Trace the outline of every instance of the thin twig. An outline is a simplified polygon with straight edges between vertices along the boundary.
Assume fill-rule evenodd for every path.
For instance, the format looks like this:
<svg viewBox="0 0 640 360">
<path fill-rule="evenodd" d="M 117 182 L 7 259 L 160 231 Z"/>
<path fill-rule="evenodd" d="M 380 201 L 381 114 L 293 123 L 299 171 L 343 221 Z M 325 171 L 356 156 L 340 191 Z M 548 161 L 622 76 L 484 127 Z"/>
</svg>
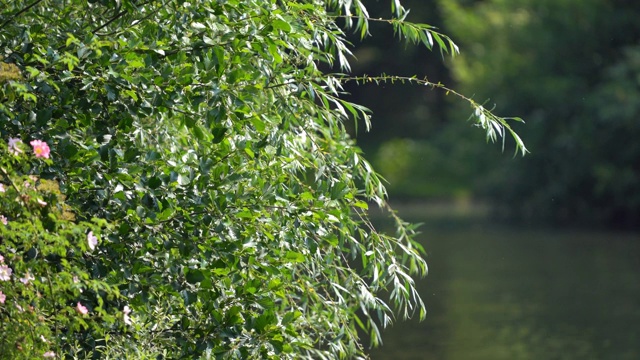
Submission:
<svg viewBox="0 0 640 360">
<path fill-rule="evenodd" d="M 9 23 L 19 16 L 38 4 L 44 0 L 36 0 L 31 4 L 22 9 L 8 19 L 3 23 L 0 26 L 0 28 L 2 28 Z"/>
<path fill-rule="evenodd" d="M 114 16 L 105 23 L 102 25 L 98 27 L 91 32 L 93 34 L 95 34 L 100 30 L 104 28 L 127 13 L 127 10 L 124 10 Z"/>
</svg>

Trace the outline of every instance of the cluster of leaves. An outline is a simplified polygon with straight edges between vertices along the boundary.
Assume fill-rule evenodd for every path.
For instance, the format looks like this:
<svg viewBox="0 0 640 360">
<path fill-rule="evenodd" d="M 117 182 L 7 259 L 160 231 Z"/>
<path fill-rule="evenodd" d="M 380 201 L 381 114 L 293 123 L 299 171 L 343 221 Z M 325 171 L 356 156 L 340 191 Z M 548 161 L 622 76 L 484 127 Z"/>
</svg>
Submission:
<svg viewBox="0 0 640 360">
<path fill-rule="evenodd" d="M 94 235 L 109 227 L 104 220 L 76 221 L 55 180 L 41 179 L 34 175 L 41 173 L 42 169 L 53 164 L 52 160 L 37 159 L 21 147 L 21 142 L 15 139 L 8 148 L 4 142 L 0 142 L 0 229 L 0 345 L 4 359 L 39 358 L 49 355 L 53 357 L 63 349 L 61 344 L 67 344 L 67 351 L 82 336 L 78 334 L 89 330 L 97 334 L 104 334 L 117 326 L 118 312 L 116 306 L 106 307 L 105 302 L 116 303 L 120 298 L 116 288 L 108 284 L 105 280 L 92 276 L 96 269 L 99 252 L 93 253 L 98 238 Z"/>
<path fill-rule="evenodd" d="M 374 345 L 380 342 L 379 325 L 387 326 L 396 314 L 403 318 L 426 311 L 410 275 L 424 275 L 427 270 L 420 246 L 413 239 L 414 229 L 391 213 L 398 230 L 394 236 L 378 233 L 366 216 L 369 202 L 385 207 L 386 193 L 380 179 L 346 133 L 345 120 L 368 116 L 367 109 L 340 99 L 344 78 L 319 71 L 322 62 L 348 69 L 349 48 L 337 19 L 366 32 L 368 19 L 361 1 L 168 0 L 34 1 L 17 0 L 1 11 L 0 56 L 23 75 L 1 83 L 0 128 L 1 136 L 44 139 L 51 148 L 52 162 L 7 173 L 6 177 L 33 175 L 43 184 L 56 184 L 66 199 L 51 191 L 46 209 L 23 207 L 25 223 L 30 219 L 37 233 L 15 224 L 2 242 L 16 247 L 52 239 L 34 254 L 12 257 L 21 271 L 28 261 L 38 262 L 37 275 L 48 279 L 49 290 L 37 289 L 53 317 L 39 327 L 14 333 L 19 336 L 72 332 L 74 336 L 49 337 L 56 351 L 80 357 L 253 358 L 341 358 L 365 355 L 358 331 L 368 333 Z M 81 325 L 64 325 L 62 306 L 80 297 L 92 307 Z M 441 43 L 443 37 L 427 26 L 397 27 L 402 36 Z M 99 250 L 88 255 L 82 238 L 90 230 L 102 233 Z M 406 12 L 397 1 L 391 3 L 396 18 L 401 19 Z M 72 275 L 82 278 L 87 289 L 80 295 Z M 58 216 L 73 209 L 74 217 Z M 45 210 L 57 203 L 58 212 Z M 31 354 L 16 352 L 14 359 Z"/>
</svg>

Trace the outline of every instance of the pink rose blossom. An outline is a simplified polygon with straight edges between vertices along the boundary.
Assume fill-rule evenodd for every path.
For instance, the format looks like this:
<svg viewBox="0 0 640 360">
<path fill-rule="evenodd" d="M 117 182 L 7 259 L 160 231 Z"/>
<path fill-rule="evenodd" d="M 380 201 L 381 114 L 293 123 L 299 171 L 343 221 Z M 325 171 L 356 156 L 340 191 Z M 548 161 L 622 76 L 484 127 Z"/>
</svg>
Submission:
<svg viewBox="0 0 640 360">
<path fill-rule="evenodd" d="M 4 184 L 0 183 L 0 193 L 4 193 L 6 190 L 4 186 Z"/>
<path fill-rule="evenodd" d="M 76 308 L 76 309 L 81 315 L 85 315 L 88 314 L 88 309 L 79 302 L 78 301 Z"/>
<path fill-rule="evenodd" d="M 54 352 L 52 351 L 48 351 L 43 354 L 43 357 L 48 358 L 54 358 L 56 356 Z"/>
<path fill-rule="evenodd" d="M 32 280 L 34 280 L 34 278 L 28 271 L 25 276 L 19 279 L 20 281 L 21 282 L 26 285 Z"/>
<path fill-rule="evenodd" d="M 19 144 L 23 144 L 21 140 L 17 138 L 9 138 L 8 144 L 9 152 L 14 155 L 18 155 L 19 154 L 23 151 L 19 148 Z"/>
<path fill-rule="evenodd" d="M 0 303 L 4 304 L 6 300 L 6 295 L 1 292 L 3 291 L 0 291 Z"/>
<path fill-rule="evenodd" d="M 5 225 L 9 224 L 8 223 L 8 220 L 7 219 L 4 215 L 0 215 L 0 222 L 1 222 Z"/>
<path fill-rule="evenodd" d="M 6 265 L 0 265 L 0 281 L 9 281 L 12 274 L 12 269 L 10 268 Z"/>
<path fill-rule="evenodd" d="M 37 199 L 38 204 L 44 207 L 44 206 L 48 205 L 46 204 L 48 203 L 40 199 Z"/>
<path fill-rule="evenodd" d="M 34 140 L 29 143 L 32 145 L 36 158 L 37 157 L 49 158 L 50 150 L 50 149 L 47 143 L 40 140 Z"/>
<path fill-rule="evenodd" d="M 3 263 L 4 262 L 4 258 L 1 254 L 0 256 L 0 263 Z"/>
<path fill-rule="evenodd" d="M 91 250 L 94 250 L 98 243 L 98 238 L 94 235 L 92 231 L 90 231 L 87 236 L 88 245 Z"/>
</svg>

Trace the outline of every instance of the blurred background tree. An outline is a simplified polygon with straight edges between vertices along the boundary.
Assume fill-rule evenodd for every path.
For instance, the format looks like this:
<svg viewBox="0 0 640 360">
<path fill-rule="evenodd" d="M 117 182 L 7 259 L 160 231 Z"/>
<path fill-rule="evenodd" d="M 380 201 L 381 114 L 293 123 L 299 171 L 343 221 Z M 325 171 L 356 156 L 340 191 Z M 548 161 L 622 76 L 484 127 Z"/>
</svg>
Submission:
<svg viewBox="0 0 640 360">
<path fill-rule="evenodd" d="M 482 136 L 463 120 L 472 112 L 438 90 L 422 92 L 419 96 L 409 96 L 407 87 L 400 85 L 393 98 L 387 93 L 381 98 L 374 88 L 352 89 L 358 102 L 371 106 L 375 113 L 373 133 L 358 135 L 364 149 L 375 154 L 378 168 L 390 182 L 390 191 L 407 198 L 440 198 L 463 197 L 491 200 L 502 217 L 526 222 L 556 225 L 595 225 L 617 227 L 637 227 L 636 219 L 640 218 L 640 193 L 635 190 L 640 178 L 640 145 L 637 140 L 640 133 L 640 37 L 640 2 L 619 0 L 442 0 L 406 2 L 414 18 L 440 26 L 460 44 L 463 53 L 443 67 L 433 57 L 440 54 L 422 54 L 421 50 L 389 47 L 390 40 L 374 35 L 356 55 L 360 61 L 356 71 L 374 75 L 383 66 L 394 66 L 401 72 L 420 74 L 458 88 L 500 115 L 518 115 L 528 122 L 516 128 L 531 151 L 528 157 L 513 159 L 507 142 L 504 156 L 489 156 L 490 152 L 501 152 L 500 146 L 485 146 L 472 138 Z M 452 136 L 471 139 L 452 146 Z"/>
<path fill-rule="evenodd" d="M 467 177 L 474 172 L 469 161 L 456 161 L 470 150 L 469 146 L 476 147 L 464 141 L 448 144 L 453 138 L 444 136 L 442 132 L 456 132 L 455 137 L 482 139 L 482 134 L 475 134 L 478 130 L 465 133 L 465 129 L 450 130 L 447 96 L 445 91 L 434 90 L 416 91 L 416 85 L 401 84 L 377 86 L 373 84 L 361 86 L 349 84 L 348 90 L 352 93 L 353 100 L 367 105 L 372 111 L 374 125 L 370 132 L 359 131 L 357 135 L 360 146 L 373 157 L 378 168 L 389 182 L 389 188 L 395 198 L 413 199 L 417 197 L 451 197 L 470 193 Z M 372 37 L 367 38 L 354 54 L 357 60 L 353 62 L 353 69 L 356 73 L 374 75 L 386 71 L 394 74 L 424 77 L 435 83 L 453 84 L 450 73 L 442 59 L 448 58 L 447 54 L 426 51 L 421 48 L 397 43 L 384 24 L 372 23 L 371 29 Z M 433 1 L 406 0 L 406 6 L 412 10 L 407 18 L 419 22 L 426 22 L 442 28 L 442 21 L 437 4 Z M 369 10 L 373 17 L 385 17 L 387 9 L 381 3 L 371 3 Z M 467 109 L 456 100 L 456 107 Z M 479 147 L 487 146 L 477 140 Z M 352 41 L 359 41 L 355 34 Z M 393 91 L 389 91 L 389 86 L 393 86 Z"/>
</svg>

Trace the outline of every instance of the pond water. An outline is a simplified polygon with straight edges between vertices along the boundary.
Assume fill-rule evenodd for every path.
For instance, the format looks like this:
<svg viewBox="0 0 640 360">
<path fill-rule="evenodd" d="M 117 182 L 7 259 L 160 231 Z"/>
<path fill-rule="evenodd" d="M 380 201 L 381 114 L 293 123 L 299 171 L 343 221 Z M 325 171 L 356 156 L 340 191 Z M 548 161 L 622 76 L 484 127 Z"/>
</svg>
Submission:
<svg viewBox="0 0 640 360">
<path fill-rule="evenodd" d="M 480 224 L 460 226 L 451 223 L 446 227 L 431 225 L 423 227 L 420 238 L 428 253 L 429 275 L 417 282 L 428 309 L 427 319 L 423 322 L 413 321 L 398 322 L 383 333 L 384 346 L 370 351 L 372 359 L 482 360 L 547 359 L 578 360 L 599 359 L 640 359 L 640 234 L 569 231 L 544 231 L 497 228 Z"/>
</svg>

